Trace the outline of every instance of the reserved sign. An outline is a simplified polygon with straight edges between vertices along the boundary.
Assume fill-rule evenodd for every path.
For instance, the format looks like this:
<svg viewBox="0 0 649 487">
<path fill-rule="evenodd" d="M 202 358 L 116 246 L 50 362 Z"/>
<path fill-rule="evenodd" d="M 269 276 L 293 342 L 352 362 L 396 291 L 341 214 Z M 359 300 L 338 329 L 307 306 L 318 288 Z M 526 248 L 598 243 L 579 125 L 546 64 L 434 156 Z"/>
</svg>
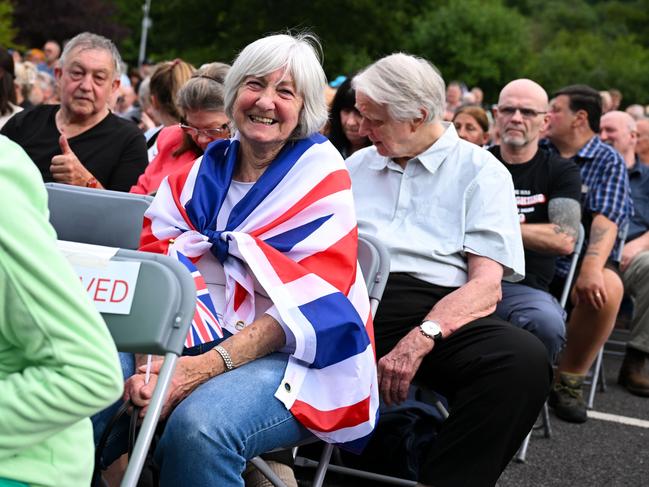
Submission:
<svg viewBox="0 0 649 487">
<path fill-rule="evenodd" d="M 118 249 L 58 240 L 58 247 L 68 260 L 80 279 L 83 286 L 99 312 L 115 314 L 130 314 L 140 267 L 140 262 L 110 261 Z"/>
</svg>

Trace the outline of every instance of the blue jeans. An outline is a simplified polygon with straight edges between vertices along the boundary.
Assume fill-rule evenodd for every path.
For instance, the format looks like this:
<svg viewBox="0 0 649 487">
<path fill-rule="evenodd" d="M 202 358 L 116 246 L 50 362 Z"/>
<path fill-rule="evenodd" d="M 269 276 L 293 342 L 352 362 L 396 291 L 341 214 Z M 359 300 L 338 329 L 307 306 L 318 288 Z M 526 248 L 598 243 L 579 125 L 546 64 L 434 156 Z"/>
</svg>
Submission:
<svg viewBox="0 0 649 487">
<path fill-rule="evenodd" d="M 155 461 L 161 471 L 161 486 L 195 485 L 244 486 L 241 475 L 248 460 L 275 448 L 292 446 L 312 436 L 295 418 L 274 395 L 283 377 L 288 358 L 287 354 L 275 353 L 210 379 L 197 388 L 177 406 L 169 417 L 154 455 Z"/>
<path fill-rule="evenodd" d="M 550 293 L 529 286 L 502 281 L 502 299 L 498 304 L 494 314 L 520 328 L 528 330 L 543 342 L 548 353 L 548 358 L 552 364 L 563 346 L 565 339 L 565 320 L 566 314 L 557 301 Z"/>
</svg>

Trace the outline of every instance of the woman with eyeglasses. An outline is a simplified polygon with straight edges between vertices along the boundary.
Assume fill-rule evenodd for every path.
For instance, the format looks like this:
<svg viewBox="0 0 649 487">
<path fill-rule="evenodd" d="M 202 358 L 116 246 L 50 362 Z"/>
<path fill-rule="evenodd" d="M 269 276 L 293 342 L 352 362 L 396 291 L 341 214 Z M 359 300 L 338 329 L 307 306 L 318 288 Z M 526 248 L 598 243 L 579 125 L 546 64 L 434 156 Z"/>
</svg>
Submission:
<svg viewBox="0 0 649 487">
<path fill-rule="evenodd" d="M 201 156 L 209 144 L 214 140 L 228 138 L 230 135 L 229 120 L 224 111 L 224 90 L 222 82 L 229 68 L 227 64 L 215 62 L 201 67 L 179 91 L 177 98 L 178 108 L 182 116 L 181 123 L 166 127 L 160 133 L 157 140 L 158 153 L 129 192 L 141 194 L 150 194 L 155 193 L 164 177 L 179 168 Z"/>
</svg>

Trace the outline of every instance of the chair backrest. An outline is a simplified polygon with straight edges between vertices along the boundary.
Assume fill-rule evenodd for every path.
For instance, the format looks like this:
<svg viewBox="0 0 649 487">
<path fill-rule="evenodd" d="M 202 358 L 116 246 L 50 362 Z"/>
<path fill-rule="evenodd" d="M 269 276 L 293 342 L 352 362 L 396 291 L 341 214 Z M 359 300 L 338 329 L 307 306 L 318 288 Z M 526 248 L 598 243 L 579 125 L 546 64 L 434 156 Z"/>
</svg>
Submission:
<svg viewBox="0 0 649 487">
<path fill-rule="evenodd" d="M 575 247 L 570 257 L 570 265 L 568 273 L 565 280 L 559 303 L 565 309 L 576 270 L 580 254 L 584 243 L 585 235 L 585 230 L 582 224 L 580 222 L 577 240 L 575 244 Z"/>
<path fill-rule="evenodd" d="M 389 276 L 390 268 L 390 258 L 389 253 L 384 245 L 375 237 L 368 235 L 359 235 L 358 242 L 358 260 L 365 279 L 371 304 L 372 315 L 374 315 L 381 299 Z"/>
<path fill-rule="evenodd" d="M 130 313 L 126 315 L 101 313 L 119 350 L 127 352 L 163 355 L 170 352 L 181 355 L 186 337 L 196 304 L 195 298 L 196 288 L 192 277 L 185 266 L 173 258 L 158 254 L 120 249 L 112 259 L 119 261 L 133 261 L 141 263 Z"/>
<path fill-rule="evenodd" d="M 139 195 L 115 191 L 80 187 L 57 183 L 46 183 L 48 193 L 50 216 L 50 221 L 56 230 L 59 239 L 127 249 L 138 249 L 144 213 L 154 198 L 147 195 Z"/>
</svg>

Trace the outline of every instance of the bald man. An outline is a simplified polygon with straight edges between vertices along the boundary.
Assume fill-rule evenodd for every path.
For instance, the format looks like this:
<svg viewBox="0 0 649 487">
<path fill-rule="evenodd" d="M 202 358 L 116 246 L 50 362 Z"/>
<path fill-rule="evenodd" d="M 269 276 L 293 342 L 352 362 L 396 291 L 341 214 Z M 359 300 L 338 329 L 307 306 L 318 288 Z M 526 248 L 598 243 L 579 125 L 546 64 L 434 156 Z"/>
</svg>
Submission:
<svg viewBox="0 0 649 487">
<path fill-rule="evenodd" d="M 557 301 L 548 291 L 554 273 L 556 256 L 570 254 L 574 248 L 580 220 L 580 193 L 581 183 L 578 166 L 538 147 L 540 135 L 547 125 L 548 97 L 544 89 L 534 81 L 527 79 L 517 79 L 507 84 L 501 91 L 495 118 L 496 126 L 501 135 L 501 145 L 489 149 L 511 173 L 514 185 L 525 252 L 526 274 L 525 279 L 519 283 L 502 282 L 502 299 L 495 312 L 502 318 L 533 333 L 544 343 L 552 362 L 565 341 L 565 313 Z"/>
<path fill-rule="evenodd" d="M 635 151 L 638 157 L 639 161 L 644 164 L 649 165 L 649 119 L 644 118 L 637 121 L 636 126 L 637 135 L 637 139 Z"/>
<path fill-rule="evenodd" d="M 600 138 L 606 143 L 613 146 L 624 158 L 628 173 L 630 186 L 635 212 L 630 221 L 627 237 L 620 264 L 625 290 L 634 300 L 634 308 L 631 323 L 631 331 L 623 363 L 619 373 L 618 382 L 635 395 L 649 397 L 649 373 L 646 368 L 649 357 L 649 167 L 639 162 L 635 154 L 638 138 L 636 121 L 627 112 L 613 111 L 602 116 L 600 124 Z"/>
</svg>

